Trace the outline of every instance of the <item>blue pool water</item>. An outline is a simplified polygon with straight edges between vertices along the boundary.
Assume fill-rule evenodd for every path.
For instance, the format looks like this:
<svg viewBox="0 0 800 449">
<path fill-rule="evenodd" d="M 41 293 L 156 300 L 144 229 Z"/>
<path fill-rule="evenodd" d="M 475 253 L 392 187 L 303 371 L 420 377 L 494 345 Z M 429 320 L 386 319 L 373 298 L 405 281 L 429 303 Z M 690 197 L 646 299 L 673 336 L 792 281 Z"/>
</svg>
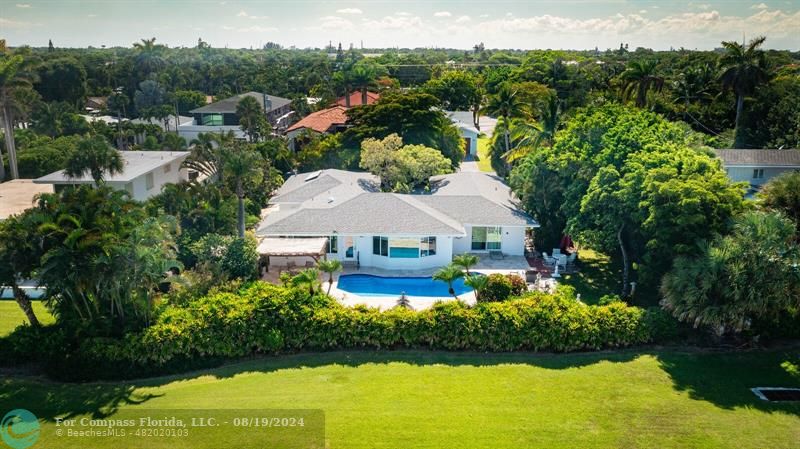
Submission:
<svg viewBox="0 0 800 449">
<path fill-rule="evenodd" d="M 447 284 L 441 281 L 436 281 L 429 277 L 384 277 L 361 274 L 341 275 L 338 282 L 338 289 L 361 296 L 386 296 L 399 297 L 404 291 L 407 296 L 441 297 L 450 297 Z M 462 278 L 452 284 L 457 296 L 469 292 L 473 289 L 465 285 Z"/>
</svg>

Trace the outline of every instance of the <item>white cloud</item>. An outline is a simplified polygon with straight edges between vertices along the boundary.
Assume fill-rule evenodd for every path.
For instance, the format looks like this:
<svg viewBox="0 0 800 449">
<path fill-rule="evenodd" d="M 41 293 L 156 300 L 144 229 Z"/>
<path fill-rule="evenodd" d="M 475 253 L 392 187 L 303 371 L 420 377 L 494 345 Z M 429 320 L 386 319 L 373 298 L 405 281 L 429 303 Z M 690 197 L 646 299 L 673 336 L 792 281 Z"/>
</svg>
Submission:
<svg viewBox="0 0 800 449">
<path fill-rule="evenodd" d="M 489 14 L 482 14 L 478 17 L 483 18 L 488 18 L 489 16 Z"/>
<path fill-rule="evenodd" d="M 403 11 L 398 11 L 400 12 L 396 12 L 395 15 L 400 16 L 411 16 L 411 13 Z"/>
<path fill-rule="evenodd" d="M 469 16 L 465 15 L 464 15 L 462 16 L 461 16 L 454 21 L 457 23 L 465 23 L 471 21 L 471 19 Z"/>
<path fill-rule="evenodd" d="M 237 27 L 227 25 L 220 27 L 226 31 L 234 31 L 240 33 L 257 33 L 272 32 L 280 30 L 275 27 L 250 26 L 246 27 Z"/>
<path fill-rule="evenodd" d="M 448 11 L 440 11 L 433 13 L 434 17 L 450 17 L 453 15 Z"/>
<path fill-rule="evenodd" d="M 14 19 L 7 19 L 0 16 L 0 28 L 9 28 L 9 29 L 13 28 L 15 29 L 28 28 L 35 25 L 42 25 L 40 24 L 35 24 L 30 22 L 13 20 Z"/>
<path fill-rule="evenodd" d="M 399 16 L 386 16 L 379 20 L 370 20 L 364 23 L 365 27 L 371 30 L 379 31 L 396 30 L 401 30 L 413 32 L 417 32 L 425 28 L 423 20 L 419 17 Z"/>
<path fill-rule="evenodd" d="M 236 16 L 239 17 L 246 18 L 254 20 L 259 20 L 268 19 L 268 16 L 263 16 L 251 15 L 246 12 L 247 11 L 241 10 L 240 11 Z"/>
<path fill-rule="evenodd" d="M 646 14 L 648 11 L 645 9 L 641 9 L 643 10 L 639 10 L 639 14 Z"/>
<path fill-rule="evenodd" d="M 768 6 L 764 3 L 758 3 L 760 4 L 755 4 L 750 7 L 750 9 L 758 9 L 762 10 L 764 9 L 768 9 Z"/>
<path fill-rule="evenodd" d="M 363 13 L 364 12 L 360 9 L 356 8 L 345 8 L 341 9 L 338 9 L 336 12 L 340 14 L 349 14 L 358 15 Z"/>
<path fill-rule="evenodd" d="M 237 14 L 237 17 L 248 17 L 248 13 L 242 10 Z"/>
<path fill-rule="evenodd" d="M 29 4 L 23 4 L 17 3 L 15 6 L 18 8 L 31 8 L 31 5 Z"/>
<path fill-rule="evenodd" d="M 334 16 L 324 16 L 319 19 L 319 26 L 314 28 L 329 29 L 343 29 L 345 30 L 353 28 L 353 23 L 346 19 L 340 17 Z"/>
</svg>

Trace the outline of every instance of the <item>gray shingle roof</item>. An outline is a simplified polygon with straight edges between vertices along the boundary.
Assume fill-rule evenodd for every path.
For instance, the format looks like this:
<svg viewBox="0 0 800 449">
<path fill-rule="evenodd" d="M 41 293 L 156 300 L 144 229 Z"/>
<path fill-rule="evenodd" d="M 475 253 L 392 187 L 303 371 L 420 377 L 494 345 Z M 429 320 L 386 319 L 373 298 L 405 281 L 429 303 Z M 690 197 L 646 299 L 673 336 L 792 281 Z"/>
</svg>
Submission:
<svg viewBox="0 0 800 449">
<path fill-rule="evenodd" d="M 781 166 L 800 167 L 800 150 L 794 149 L 786 149 L 782 150 L 772 149 L 717 149 L 713 151 L 723 161 L 724 166 Z"/>
<path fill-rule="evenodd" d="M 209 104 L 190 111 L 190 113 L 236 113 L 236 107 L 241 99 L 247 96 L 255 98 L 263 109 L 264 107 L 264 98 L 265 94 L 251 91 Z M 269 95 L 265 95 L 271 101 L 271 107 L 267 109 L 267 112 L 274 109 L 277 109 L 291 103 L 291 100 L 285 98 Z"/>
<path fill-rule="evenodd" d="M 317 208 L 301 209 L 287 215 L 279 214 L 276 219 L 269 215 L 258 231 L 258 235 L 329 235 L 334 233 L 347 234 L 368 234 L 449 235 L 464 235 L 464 228 L 445 217 L 440 216 L 414 204 L 401 195 L 389 193 L 365 193 L 331 208 Z"/>
<path fill-rule="evenodd" d="M 421 195 L 414 198 L 419 201 L 463 224 L 492 226 L 535 226 L 536 222 L 524 213 L 507 205 L 501 205 L 480 196 L 459 196 Z"/>
</svg>

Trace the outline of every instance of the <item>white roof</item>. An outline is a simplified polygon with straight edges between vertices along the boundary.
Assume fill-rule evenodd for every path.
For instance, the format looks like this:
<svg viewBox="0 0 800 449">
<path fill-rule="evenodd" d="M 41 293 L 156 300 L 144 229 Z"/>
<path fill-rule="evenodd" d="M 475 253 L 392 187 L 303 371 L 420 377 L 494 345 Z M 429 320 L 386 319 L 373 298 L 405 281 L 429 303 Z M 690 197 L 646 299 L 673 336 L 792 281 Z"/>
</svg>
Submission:
<svg viewBox="0 0 800 449">
<path fill-rule="evenodd" d="M 257 248 L 258 253 L 262 255 L 285 256 L 309 256 L 322 255 L 327 245 L 328 238 L 296 238 L 292 239 L 280 238 L 263 238 L 260 242 Z"/>
<path fill-rule="evenodd" d="M 123 172 L 105 178 L 105 182 L 116 182 L 125 183 L 165 165 L 176 161 L 182 163 L 190 153 L 188 152 L 166 151 L 120 151 L 123 158 Z M 61 170 L 36 179 L 32 182 L 39 184 L 85 184 L 94 182 L 88 172 L 80 177 L 71 179 L 65 175 L 64 171 Z"/>
<path fill-rule="evenodd" d="M 41 185 L 33 184 L 33 180 L 27 179 L 17 179 L 0 184 L 0 220 L 16 215 L 33 206 L 35 196 L 41 193 L 53 193 L 53 187 L 50 185 Z"/>
</svg>

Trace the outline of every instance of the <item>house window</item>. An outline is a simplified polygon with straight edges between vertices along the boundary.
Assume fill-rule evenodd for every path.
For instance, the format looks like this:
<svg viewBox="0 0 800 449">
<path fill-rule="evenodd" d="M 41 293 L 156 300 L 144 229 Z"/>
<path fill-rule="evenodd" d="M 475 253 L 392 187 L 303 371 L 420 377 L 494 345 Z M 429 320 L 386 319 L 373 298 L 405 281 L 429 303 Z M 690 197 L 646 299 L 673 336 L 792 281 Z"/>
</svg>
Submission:
<svg viewBox="0 0 800 449">
<path fill-rule="evenodd" d="M 471 246 L 472 250 L 501 250 L 501 227 L 472 227 L 472 244 Z"/>
<path fill-rule="evenodd" d="M 326 249 L 326 253 L 330 254 L 334 254 L 338 253 L 338 236 L 334 235 L 328 238 L 328 241 Z"/>
<path fill-rule="evenodd" d="M 164 173 L 169 173 L 171 170 L 171 164 L 166 164 L 164 167 Z"/>
<path fill-rule="evenodd" d="M 203 126 L 223 126 L 223 114 L 204 114 L 201 119 Z"/>
<path fill-rule="evenodd" d="M 133 183 L 130 182 L 125 184 L 125 191 L 130 195 L 128 196 L 133 197 L 134 194 L 133 189 Z"/>
<path fill-rule="evenodd" d="M 388 237 L 377 236 L 373 236 L 373 255 L 388 256 L 389 252 L 388 247 L 389 249 Z"/>
<path fill-rule="evenodd" d="M 389 258 L 420 258 L 420 244 L 418 238 L 392 238 L 389 242 Z"/>
<path fill-rule="evenodd" d="M 753 172 L 753 179 L 763 179 L 764 177 L 764 169 L 754 169 Z"/>
<path fill-rule="evenodd" d="M 154 185 L 154 177 L 153 173 L 147 173 L 145 181 L 146 183 L 146 189 L 149 190 L 153 189 Z"/>
<path fill-rule="evenodd" d="M 436 254 L 436 237 L 432 236 L 430 237 L 424 237 L 420 239 L 420 257 L 432 256 Z"/>
<path fill-rule="evenodd" d="M 348 236 L 344 238 L 345 254 L 345 258 L 351 259 L 355 256 L 354 249 L 354 241 L 353 237 Z"/>
</svg>

